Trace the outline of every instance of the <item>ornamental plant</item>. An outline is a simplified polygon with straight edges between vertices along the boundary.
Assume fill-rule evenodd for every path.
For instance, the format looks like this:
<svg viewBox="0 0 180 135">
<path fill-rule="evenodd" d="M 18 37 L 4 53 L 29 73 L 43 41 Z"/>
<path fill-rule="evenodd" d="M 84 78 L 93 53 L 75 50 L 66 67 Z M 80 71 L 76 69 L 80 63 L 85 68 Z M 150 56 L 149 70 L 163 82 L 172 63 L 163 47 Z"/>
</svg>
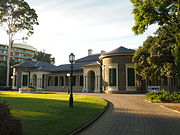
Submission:
<svg viewBox="0 0 180 135">
<path fill-rule="evenodd" d="M 154 102 L 164 102 L 168 103 L 169 102 L 180 103 L 180 92 L 175 92 L 171 93 L 168 91 L 162 90 L 160 91 L 151 91 L 147 93 L 146 94 L 146 100 L 148 100 Z"/>
</svg>

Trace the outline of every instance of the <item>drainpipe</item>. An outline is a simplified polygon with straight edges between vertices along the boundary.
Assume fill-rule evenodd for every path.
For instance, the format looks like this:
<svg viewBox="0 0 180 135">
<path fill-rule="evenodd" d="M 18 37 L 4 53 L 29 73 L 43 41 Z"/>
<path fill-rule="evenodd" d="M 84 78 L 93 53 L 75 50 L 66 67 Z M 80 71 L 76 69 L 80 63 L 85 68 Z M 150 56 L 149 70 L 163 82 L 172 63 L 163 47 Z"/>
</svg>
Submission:
<svg viewBox="0 0 180 135">
<path fill-rule="evenodd" d="M 103 64 L 101 62 L 100 67 L 100 93 L 102 93 L 102 66 Z"/>
</svg>

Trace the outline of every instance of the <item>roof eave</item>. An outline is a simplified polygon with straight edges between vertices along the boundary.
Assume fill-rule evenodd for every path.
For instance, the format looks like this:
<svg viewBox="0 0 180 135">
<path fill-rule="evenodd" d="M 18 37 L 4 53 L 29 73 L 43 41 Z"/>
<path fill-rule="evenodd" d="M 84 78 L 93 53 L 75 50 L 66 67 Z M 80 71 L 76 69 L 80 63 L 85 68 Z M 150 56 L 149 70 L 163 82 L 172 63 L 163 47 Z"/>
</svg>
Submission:
<svg viewBox="0 0 180 135">
<path fill-rule="evenodd" d="M 126 56 L 124 55 L 128 56 L 131 55 L 129 56 L 133 56 L 135 54 L 133 53 L 120 53 L 118 54 L 106 54 L 99 56 L 99 59 L 102 60 L 104 58 L 112 56 Z"/>
</svg>

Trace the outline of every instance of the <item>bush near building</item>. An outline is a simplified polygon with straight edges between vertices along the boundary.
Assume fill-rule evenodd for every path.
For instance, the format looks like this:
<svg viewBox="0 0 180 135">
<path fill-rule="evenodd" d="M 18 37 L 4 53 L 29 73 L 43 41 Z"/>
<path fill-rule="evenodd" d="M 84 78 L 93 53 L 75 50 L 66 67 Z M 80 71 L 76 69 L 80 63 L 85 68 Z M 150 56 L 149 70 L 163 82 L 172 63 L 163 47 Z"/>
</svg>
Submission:
<svg viewBox="0 0 180 135">
<path fill-rule="evenodd" d="M 11 91 L 12 89 L 12 87 L 10 86 L 0 86 L 0 90 L 3 91 Z"/>
<path fill-rule="evenodd" d="M 21 121 L 12 116 L 11 112 L 10 111 L 9 106 L 5 103 L 0 103 L 0 135 L 22 135 L 22 132 Z"/>
<path fill-rule="evenodd" d="M 168 103 L 171 102 L 176 103 L 180 103 L 180 92 L 175 92 L 171 93 L 168 91 L 162 90 L 160 91 L 151 91 L 147 93 L 146 94 L 146 99 L 153 102 L 164 102 Z"/>
</svg>

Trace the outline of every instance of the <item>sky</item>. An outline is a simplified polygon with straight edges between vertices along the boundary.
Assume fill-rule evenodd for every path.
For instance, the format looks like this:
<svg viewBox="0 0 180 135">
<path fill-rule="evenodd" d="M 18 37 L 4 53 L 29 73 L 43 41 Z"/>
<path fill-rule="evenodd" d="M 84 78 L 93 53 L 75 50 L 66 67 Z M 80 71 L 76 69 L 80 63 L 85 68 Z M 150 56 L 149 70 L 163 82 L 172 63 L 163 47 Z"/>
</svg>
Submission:
<svg viewBox="0 0 180 135">
<path fill-rule="evenodd" d="M 55 59 L 55 65 L 65 64 L 69 63 L 68 57 L 71 52 L 75 54 L 76 59 L 83 57 L 88 55 L 88 49 L 92 49 L 94 54 L 99 53 L 103 50 L 107 52 L 117 48 L 121 46 L 128 48 L 137 49 L 150 34 L 151 36 L 156 29 L 154 25 L 148 28 L 148 30 L 142 35 L 135 35 L 132 30 L 132 26 L 134 25 L 134 16 L 132 13 L 133 6 L 129 0 L 25 0 L 29 4 L 31 8 L 35 9 L 38 16 L 39 26 L 34 26 L 35 30 L 33 35 L 26 41 L 26 44 L 31 45 L 39 50 L 45 50 L 46 53 L 50 53 Z M 6 34 L 0 29 L 0 37 L 1 43 L 8 44 L 8 38 Z M 15 40 L 16 43 L 23 43 L 19 40 Z M 19 38 L 17 34 L 17 39 Z"/>
</svg>

